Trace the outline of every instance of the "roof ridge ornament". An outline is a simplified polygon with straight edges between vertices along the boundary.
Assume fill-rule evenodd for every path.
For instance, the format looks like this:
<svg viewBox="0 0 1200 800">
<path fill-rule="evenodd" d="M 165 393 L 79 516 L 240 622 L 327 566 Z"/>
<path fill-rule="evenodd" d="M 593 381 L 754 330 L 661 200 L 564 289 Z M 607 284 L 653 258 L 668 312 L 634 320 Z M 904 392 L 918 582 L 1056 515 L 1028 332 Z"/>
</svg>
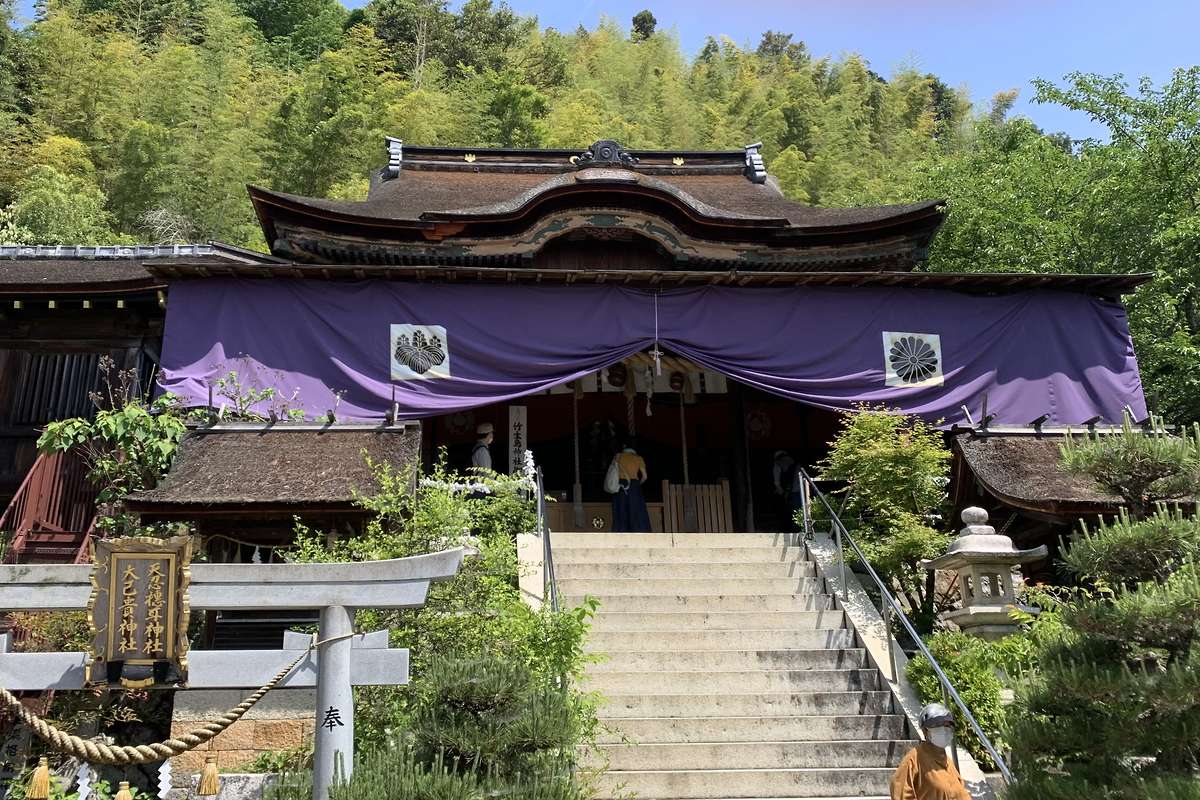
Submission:
<svg viewBox="0 0 1200 800">
<path fill-rule="evenodd" d="M 615 166 L 634 167 L 640 160 L 627 151 L 624 147 L 614 140 L 598 140 L 586 151 L 577 156 L 572 156 L 569 161 L 578 168 L 597 166 Z"/>
<path fill-rule="evenodd" d="M 747 178 L 754 183 L 765 183 L 767 178 L 767 173 L 761 151 L 763 144 L 762 141 L 746 145 L 744 149 L 745 153 L 745 173 Z"/>
<path fill-rule="evenodd" d="M 403 144 L 402 140 L 394 137 L 385 136 L 385 143 L 388 155 L 388 163 L 385 169 L 385 179 L 399 178 L 403 157 Z"/>
</svg>

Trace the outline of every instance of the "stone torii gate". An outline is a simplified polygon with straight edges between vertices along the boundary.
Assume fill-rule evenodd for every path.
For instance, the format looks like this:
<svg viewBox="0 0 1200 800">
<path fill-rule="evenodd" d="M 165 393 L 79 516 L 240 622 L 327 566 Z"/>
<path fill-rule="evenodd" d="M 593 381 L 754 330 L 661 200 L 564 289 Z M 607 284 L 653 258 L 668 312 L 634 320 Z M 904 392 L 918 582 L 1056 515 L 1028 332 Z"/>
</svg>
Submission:
<svg viewBox="0 0 1200 800">
<path fill-rule="evenodd" d="M 193 610 L 318 610 L 320 614 L 318 641 L 327 642 L 307 656 L 278 686 L 295 688 L 316 686 L 317 696 L 313 782 L 313 800 L 326 800 L 338 767 L 346 778 L 352 771 L 354 730 L 353 685 L 400 685 L 408 682 L 408 649 L 387 649 L 387 631 L 352 636 L 354 613 L 357 608 L 401 609 L 423 607 L 431 583 L 455 577 L 467 551 L 461 548 L 426 555 L 375 562 L 302 564 L 192 564 L 189 600 Z M 71 611 L 87 609 L 92 586 L 90 565 L 0 565 L 0 611 Z M 190 651 L 187 688 L 258 688 L 310 646 L 309 636 L 290 633 L 281 650 Z M 84 689 L 87 653 L 10 653 L 5 641 L 0 640 L 0 686 L 11 690 Z"/>
</svg>

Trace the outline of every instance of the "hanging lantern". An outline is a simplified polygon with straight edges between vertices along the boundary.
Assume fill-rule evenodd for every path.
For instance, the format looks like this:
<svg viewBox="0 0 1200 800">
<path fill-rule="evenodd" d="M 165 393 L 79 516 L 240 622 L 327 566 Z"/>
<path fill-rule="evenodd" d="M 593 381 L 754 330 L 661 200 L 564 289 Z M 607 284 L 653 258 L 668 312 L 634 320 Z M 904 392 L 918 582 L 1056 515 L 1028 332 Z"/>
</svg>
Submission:
<svg viewBox="0 0 1200 800">
<path fill-rule="evenodd" d="M 686 385 L 687 377 L 683 372 L 675 371 L 670 374 L 669 381 L 669 385 L 672 391 L 677 392 L 681 392 Z"/>
<path fill-rule="evenodd" d="M 609 384 L 615 387 L 620 388 L 625 386 L 628 380 L 628 372 L 626 366 L 622 363 L 611 365 L 607 370 L 607 379 Z"/>
</svg>

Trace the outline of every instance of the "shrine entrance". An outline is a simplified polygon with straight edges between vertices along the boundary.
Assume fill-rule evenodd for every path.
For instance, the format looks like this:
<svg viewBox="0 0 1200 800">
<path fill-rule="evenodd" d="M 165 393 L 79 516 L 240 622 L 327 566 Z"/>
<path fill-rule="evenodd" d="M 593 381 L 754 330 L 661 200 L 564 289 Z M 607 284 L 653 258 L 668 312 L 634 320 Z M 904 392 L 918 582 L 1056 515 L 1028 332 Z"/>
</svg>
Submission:
<svg viewBox="0 0 1200 800">
<path fill-rule="evenodd" d="M 548 507 L 553 531 L 610 531 L 612 523 L 611 496 L 603 490 L 604 475 L 616 450 L 631 437 L 648 466 L 649 478 L 644 487 L 653 531 L 734 532 L 788 530 L 789 516 L 786 499 L 775 492 L 775 455 L 781 449 L 806 468 L 820 461 L 837 430 L 838 413 L 777 397 L 665 352 L 658 375 L 651 354 L 642 352 L 572 383 L 517 400 L 428 419 L 423 422 L 423 457 L 428 467 L 444 447 L 451 467 L 469 468 L 478 426 L 490 423 L 496 434 L 490 450 L 494 468 L 501 473 L 519 469 L 524 449 L 531 450 L 544 471 L 548 494 L 556 501 Z"/>
</svg>

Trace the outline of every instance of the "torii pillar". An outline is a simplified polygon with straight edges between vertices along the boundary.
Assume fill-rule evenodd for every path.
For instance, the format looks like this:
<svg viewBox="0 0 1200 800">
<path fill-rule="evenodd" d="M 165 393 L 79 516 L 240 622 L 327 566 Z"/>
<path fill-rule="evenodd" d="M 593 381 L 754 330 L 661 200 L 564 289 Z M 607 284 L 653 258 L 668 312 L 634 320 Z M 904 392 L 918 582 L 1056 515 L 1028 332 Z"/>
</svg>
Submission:
<svg viewBox="0 0 1200 800">
<path fill-rule="evenodd" d="M 189 600 L 192 609 L 287 610 L 320 610 L 319 641 L 332 639 L 307 656 L 279 685 L 283 687 L 317 686 L 313 800 L 325 800 L 336 775 L 348 780 L 353 768 L 353 685 L 396 685 L 408 681 L 408 650 L 387 648 L 387 631 L 350 636 L 356 608 L 398 609 L 423 607 L 431 583 L 455 577 L 467 550 L 459 548 L 431 554 L 383 561 L 309 564 L 192 564 Z M 0 610 L 73 611 L 87 608 L 91 590 L 90 565 L 0 565 Z M 258 688 L 298 656 L 311 642 L 308 636 L 289 632 L 280 651 L 193 651 L 189 653 L 188 688 Z M 87 653 L 9 653 L 0 641 L 0 684 L 9 690 L 83 689 Z"/>
</svg>

